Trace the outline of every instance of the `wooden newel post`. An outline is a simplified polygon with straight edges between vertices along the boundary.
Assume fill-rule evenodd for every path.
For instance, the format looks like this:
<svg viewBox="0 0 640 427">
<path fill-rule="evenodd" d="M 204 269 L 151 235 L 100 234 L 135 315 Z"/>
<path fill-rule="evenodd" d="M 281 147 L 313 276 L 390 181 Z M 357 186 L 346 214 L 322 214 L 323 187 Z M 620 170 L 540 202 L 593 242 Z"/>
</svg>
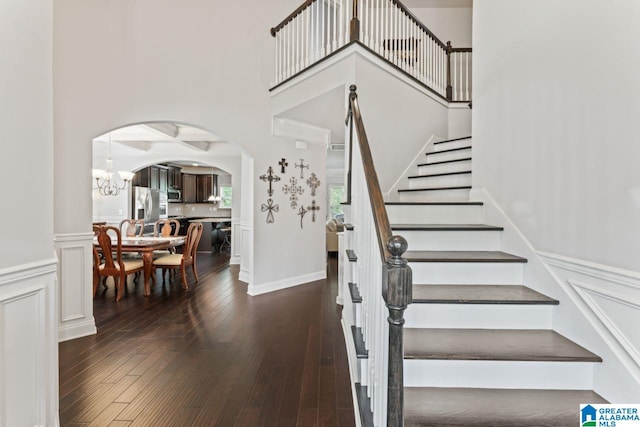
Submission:
<svg viewBox="0 0 640 427">
<path fill-rule="evenodd" d="M 451 73 L 451 58 L 452 46 L 450 41 L 448 41 L 447 44 L 446 48 L 447 62 L 447 77 L 446 96 L 447 100 L 452 101 L 452 97 L 453 93 L 452 94 Z"/>
<path fill-rule="evenodd" d="M 392 236 L 387 243 L 387 247 L 391 255 L 384 264 L 383 273 L 383 296 L 389 312 L 388 320 L 389 326 L 388 392 L 387 427 L 403 427 L 403 404 L 404 400 L 403 371 L 404 352 L 403 347 L 403 327 L 404 321 L 403 314 L 408 305 L 412 300 L 412 270 L 408 265 L 408 261 L 402 256 L 408 247 L 407 241 L 401 236 Z"/>
<path fill-rule="evenodd" d="M 358 0 L 353 0 L 352 18 L 350 22 L 350 42 L 359 40 L 360 22 L 358 16 Z"/>
</svg>

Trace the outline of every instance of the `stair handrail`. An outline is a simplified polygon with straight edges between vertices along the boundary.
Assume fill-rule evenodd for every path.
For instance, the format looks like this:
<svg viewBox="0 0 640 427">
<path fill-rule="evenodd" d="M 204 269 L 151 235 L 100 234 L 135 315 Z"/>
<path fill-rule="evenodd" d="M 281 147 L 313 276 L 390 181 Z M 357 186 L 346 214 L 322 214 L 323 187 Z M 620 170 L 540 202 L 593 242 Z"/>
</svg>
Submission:
<svg viewBox="0 0 640 427">
<path fill-rule="evenodd" d="M 348 114 L 345 122 L 351 127 L 350 138 L 349 163 L 351 163 L 351 157 L 353 142 L 352 126 L 355 125 L 362 162 L 369 195 L 383 267 L 382 282 L 382 296 L 389 313 L 387 320 L 389 325 L 388 350 L 387 395 L 387 427 L 403 427 L 404 390 L 403 367 L 404 360 L 403 339 L 404 311 L 412 299 L 412 271 L 403 255 L 408 248 L 407 241 L 401 236 L 393 235 L 377 174 L 374 164 L 369 143 L 359 105 L 356 86 L 351 84 L 350 89 Z M 351 182 L 349 173 L 348 191 L 350 195 Z"/>
<path fill-rule="evenodd" d="M 276 26 L 270 29 L 270 33 L 274 38 L 278 32 L 287 24 L 291 21 L 308 7 L 312 4 L 318 0 L 306 0 L 297 8 Z"/>
</svg>

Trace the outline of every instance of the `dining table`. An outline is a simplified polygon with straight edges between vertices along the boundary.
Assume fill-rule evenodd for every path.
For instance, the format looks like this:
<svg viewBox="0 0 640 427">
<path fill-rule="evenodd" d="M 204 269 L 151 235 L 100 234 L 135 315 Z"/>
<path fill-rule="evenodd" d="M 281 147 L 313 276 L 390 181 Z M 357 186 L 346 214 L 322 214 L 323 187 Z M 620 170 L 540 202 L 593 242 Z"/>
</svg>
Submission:
<svg viewBox="0 0 640 427">
<path fill-rule="evenodd" d="M 123 237 L 121 240 L 121 248 L 123 253 L 140 253 L 143 261 L 144 283 L 144 296 L 150 296 L 150 278 L 153 272 L 153 253 L 157 250 L 164 250 L 183 245 L 185 240 L 185 236 L 170 236 L 164 237 L 139 236 L 135 237 Z M 112 248 L 117 249 L 117 240 L 112 240 Z M 99 249 L 96 238 L 93 244 Z"/>
</svg>

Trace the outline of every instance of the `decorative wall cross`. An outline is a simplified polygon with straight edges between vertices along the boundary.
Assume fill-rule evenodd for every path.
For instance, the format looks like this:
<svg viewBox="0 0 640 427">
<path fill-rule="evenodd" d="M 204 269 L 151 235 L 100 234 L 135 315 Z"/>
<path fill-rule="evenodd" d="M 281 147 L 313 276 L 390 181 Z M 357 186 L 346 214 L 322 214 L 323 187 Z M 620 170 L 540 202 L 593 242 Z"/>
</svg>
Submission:
<svg viewBox="0 0 640 427">
<path fill-rule="evenodd" d="M 300 173 L 300 178 L 303 179 L 304 179 L 304 174 L 303 176 L 304 170 L 304 168 L 309 169 L 309 165 L 305 165 L 303 159 L 300 159 L 300 164 L 294 163 L 294 164 L 296 168 L 300 168 L 301 172 Z"/>
<path fill-rule="evenodd" d="M 308 212 L 304 207 L 305 206 L 301 206 L 299 210 L 297 215 L 301 216 L 300 217 L 300 224 L 302 230 L 303 228 L 303 219 L 304 215 Z"/>
<path fill-rule="evenodd" d="M 304 190 L 301 186 L 297 185 L 297 180 L 295 177 L 291 177 L 289 181 L 290 185 L 283 185 L 283 191 L 285 194 L 289 194 L 290 204 L 291 202 L 291 208 L 294 209 L 297 207 L 298 196 L 303 194 Z"/>
<path fill-rule="evenodd" d="M 266 223 L 274 223 L 274 217 L 273 212 L 279 212 L 279 205 L 273 203 L 273 199 L 269 198 L 266 204 L 262 204 L 261 207 L 261 211 L 264 212 L 268 212 L 267 214 Z"/>
<path fill-rule="evenodd" d="M 274 174 L 273 168 L 269 165 L 267 172 L 268 173 L 261 176 L 260 175 L 260 180 L 265 181 L 263 182 L 268 182 L 269 186 L 267 191 L 269 197 L 273 197 L 273 192 L 272 183 L 280 181 L 280 177 Z"/>
<path fill-rule="evenodd" d="M 311 211 L 312 213 L 312 222 L 315 222 L 316 220 L 316 211 L 318 211 L 320 210 L 320 206 L 318 205 L 316 205 L 316 201 L 314 200 L 313 199 L 311 205 L 307 207 L 308 211 Z"/>
<path fill-rule="evenodd" d="M 317 179 L 317 177 L 315 173 L 311 173 L 310 177 L 306 180 L 307 185 L 311 188 L 311 196 L 315 196 L 316 194 L 316 190 L 320 185 L 321 181 Z"/>
<path fill-rule="evenodd" d="M 285 173 L 285 169 L 288 165 L 288 163 L 285 158 L 282 158 L 280 162 L 278 163 L 281 167 L 281 173 L 283 174 Z"/>
</svg>

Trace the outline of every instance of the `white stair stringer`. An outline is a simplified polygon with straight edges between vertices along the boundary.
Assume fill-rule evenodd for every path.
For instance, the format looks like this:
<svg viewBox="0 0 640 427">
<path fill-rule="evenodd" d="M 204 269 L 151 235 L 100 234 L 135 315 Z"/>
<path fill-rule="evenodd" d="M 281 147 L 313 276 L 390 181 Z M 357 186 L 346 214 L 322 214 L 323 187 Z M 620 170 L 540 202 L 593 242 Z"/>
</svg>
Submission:
<svg viewBox="0 0 640 427">
<path fill-rule="evenodd" d="M 529 389 L 546 389 L 589 390 L 593 388 L 593 374 L 595 362 L 537 361 L 466 360 L 436 360 L 404 359 L 404 383 L 406 387 L 451 387 Z"/>
</svg>

